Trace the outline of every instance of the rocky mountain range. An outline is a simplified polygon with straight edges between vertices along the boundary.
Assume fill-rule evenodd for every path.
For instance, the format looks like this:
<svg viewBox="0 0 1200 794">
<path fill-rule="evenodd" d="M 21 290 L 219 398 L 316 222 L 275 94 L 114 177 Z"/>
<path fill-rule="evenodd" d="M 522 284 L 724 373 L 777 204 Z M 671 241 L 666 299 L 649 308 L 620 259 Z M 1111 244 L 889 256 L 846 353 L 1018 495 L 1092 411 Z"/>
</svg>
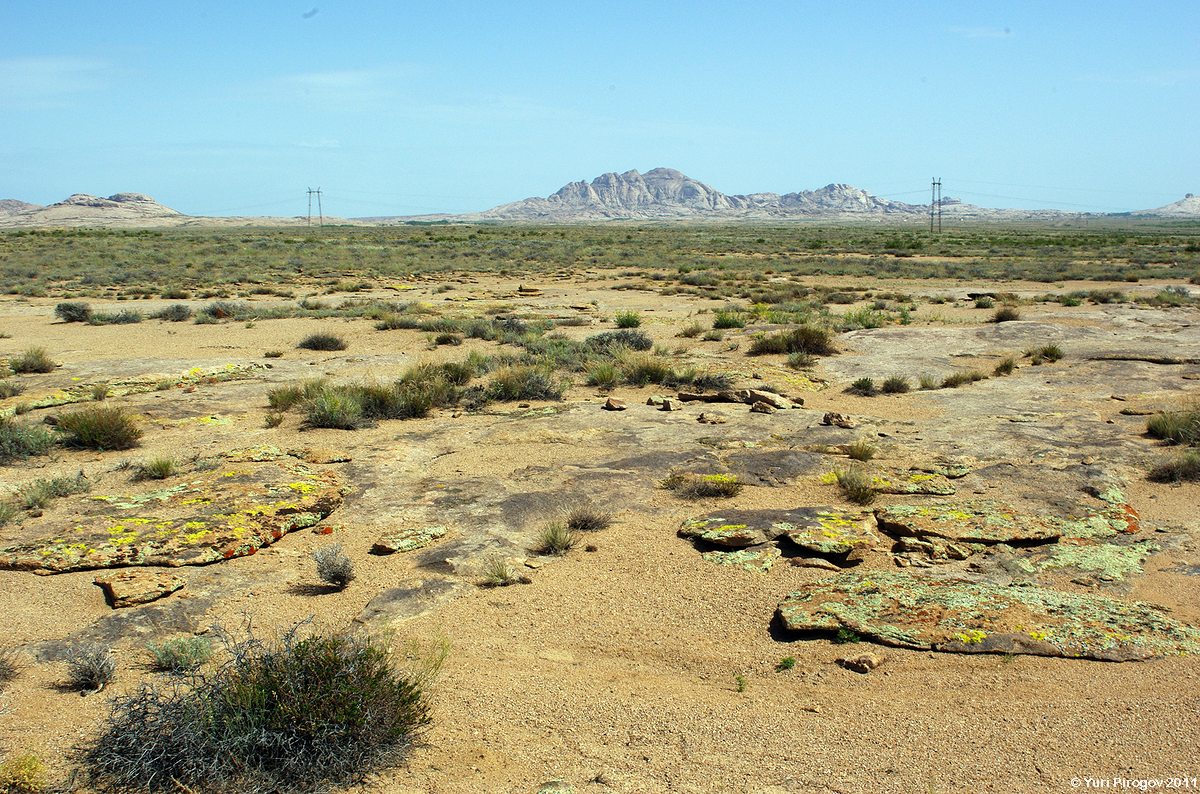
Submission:
<svg viewBox="0 0 1200 794">
<path fill-rule="evenodd" d="M 670 221 L 675 220 L 760 221 L 780 220 L 913 221 L 928 217 L 929 205 L 904 203 L 883 198 L 848 184 L 834 183 L 818 189 L 784 193 L 727 194 L 671 168 L 656 168 L 643 174 L 636 170 L 606 173 L 590 181 L 572 181 L 547 197 L 532 197 L 474 213 L 345 219 L 326 218 L 326 223 L 385 224 L 418 221 L 567 223 L 624 220 Z M 130 226 L 293 225 L 305 223 L 305 217 L 239 218 L 187 216 L 141 193 L 120 193 L 104 198 L 79 193 L 45 207 L 10 199 L 0 201 L 0 227 L 51 226 Z M 1190 193 L 1181 200 L 1162 207 L 1125 213 L 1080 213 L 1051 210 L 998 209 L 970 205 L 953 198 L 942 198 L 942 218 L 956 221 L 1065 220 L 1075 217 L 1125 217 L 1200 218 L 1200 198 Z"/>
</svg>

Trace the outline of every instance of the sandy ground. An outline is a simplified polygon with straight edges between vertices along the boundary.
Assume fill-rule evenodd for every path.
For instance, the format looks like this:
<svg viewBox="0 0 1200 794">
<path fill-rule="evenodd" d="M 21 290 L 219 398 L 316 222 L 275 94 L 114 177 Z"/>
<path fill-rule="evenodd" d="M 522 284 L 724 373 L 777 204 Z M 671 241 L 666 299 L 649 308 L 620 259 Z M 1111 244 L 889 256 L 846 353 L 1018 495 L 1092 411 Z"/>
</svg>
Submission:
<svg viewBox="0 0 1200 794">
<path fill-rule="evenodd" d="M 612 502 L 616 523 L 564 557 L 529 571 L 531 585 L 480 589 L 464 574 L 452 596 L 394 628 L 396 640 L 446 638 L 453 648 L 432 696 L 434 722 L 404 766 L 372 777 L 364 790 L 383 792 L 533 792 L 544 780 L 563 779 L 582 792 L 1068 791 L 1074 779 L 1162 779 L 1200 776 L 1200 659 L 1188 657 L 1119 664 L 1017 656 L 961 656 L 782 638 L 771 630 L 772 614 L 784 594 L 823 573 L 781 564 L 765 575 L 708 564 L 674 533 L 681 520 L 713 508 L 652 490 L 635 503 Z M 483 342 L 429 351 L 420 332 L 376 332 L 368 321 L 279 320 L 211 325 L 158 323 L 94 328 L 53 322 L 53 301 L 4 301 L 0 313 L 0 356 L 43 345 L 63 366 L 53 374 L 22 377 L 28 392 L 3 406 L 68 384 L 262 359 L 265 350 L 285 351 L 257 380 L 138 395 L 115 401 L 143 414 L 148 428 L 142 448 L 131 453 L 57 452 L 0 470 L 8 489 L 39 477 L 84 470 L 100 489 L 121 487 L 117 462 L 163 454 L 187 455 L 259 443 L 335 446 L 397 471 L 498 480 L 519 492 L 531 461 L 555 467 L 587 461 L 588 435 L 511 430 L 509 444 L 472 447 L 469 440 L 521 412 L 513 405 L 484 416 L 437 417 L 353 432 L 299 430 L 295 417 L 277 431 L 264 428 L 266 388 L 308 376 L 390 377 L 416 361 L 460 358 Z M 294 586 L 314 579 L 308 554 L 328 540 L 301 530 L 261 553 L 210 567 L 234 584 L 202 621 L 235 626 L 249 614 L 262 630 L 278 629 L 310 615 L 330 627 L 347 626 L 380 591 L 429 576 L 413 559 L 367 555 L 380 527 L 367 489 L 335 515 L 339 540 L 356 563 L 358 579 L 343 593 L 313 596 Z M 3 697 L 9 708 L 0 718 L 0 746 L 14 752 L 36 752 L 64 776 L 71 747 L 95 731 L 108 711 L 107 697 L 131 691 L 150 676 L 140 634 L 118 643 L 119 679 L 107 692 L 85 698 L 64 689 L 60 663 L 32 662 Z M 471 291 L 545 311 L 598 301 L 596 326 L 563 329 L 574 337 L 597 332 L 615 309 L 639 308 L 655 341 L 687 349 L 695 362 L 775 381 L 793 376 L 777 361 L 753 360 L 722 345 L 675 338 L 677 328 L 722 302 L 558 281 L 537 298 L 513 299 L 514 283 L 486 281 Z M 0 607 L 5 641 L 23 645 L 69 637 L 111 613 L 89 572 L 44 576 L 0 570 Z M 842 395 L 843 382 L 831 377 L 829 388 L 810 383 L 804 393 L 811 411 L 836 410 L 901 426 L 937 425 L 946 409 L 921 395 L 870 400 Z M 1194 544 L 1153 556 L 1129 595 L 1171 607 L 1177 619 L 1200 625 L 1200 580 L 1169 569 L 1199 562 Z M 1200 486 L 1171 487 L 1135 481 L 1128 492 L 1147 522 L 1168 522 L 1196 535 Z M 749 488 L 735 500 L 738 508 L 827 503 L 837 494 L 814 475 L 780 488 Z M 347 353 L 334 355 L 294 350 L 300 335 L 331 327 L 351 344 Z M 835 658 L 871 647 L 886 659 L 870 676 L 839 668 Z M 934 305 L 920 309 L 952 325 L 985 320 L 979 309 Z M 1026 310 L 1030 318 L 1070 324 L 1076 310 L 1038 306 Z M 596 391 L 578 385 L 567 396 L 568 405 L 599 406 Z M 597 422 L 646 422 L 634 411 L 595 415 Z M 618 390 L 633 405 L 659 389 Z M 224 425 L 180 422 L 190 416 L 220 416 Z M 430 450 L 460 455 L 457 461 L 419 457 Z M 932 293 L 964 291 L 960 285 L 922 285 Z M 775 665 L 790 655 L 796 666 L 778 673 Z M 100 308 L 154 308 L 148 301 Z M 4 527 L 0 545 L 15 535 Z"/>
</svg>

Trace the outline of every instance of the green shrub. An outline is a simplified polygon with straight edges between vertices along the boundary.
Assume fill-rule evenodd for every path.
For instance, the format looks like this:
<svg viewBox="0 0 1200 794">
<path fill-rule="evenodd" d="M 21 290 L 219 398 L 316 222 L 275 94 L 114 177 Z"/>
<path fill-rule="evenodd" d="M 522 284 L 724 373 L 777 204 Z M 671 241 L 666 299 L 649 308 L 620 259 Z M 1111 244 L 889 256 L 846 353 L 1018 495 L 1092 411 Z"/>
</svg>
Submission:
<svg viewBox="0 0 1200 794">
<path fill-rule="evenodd" d="M 677 382 L 677 374 L 668 360 L 653 354 L 641 353 L 639 354 L 629 354 L 622 357 L 618 364 L 623 382 L 629 385 L 642 386 L 653 384 L 668 384 Z"/>
<path fill-rule="evenodd" d="M 424 688 L 429 676 L 403 671 L 389 649 L 361 634 L 315 634 L 301 638 L 295 629 L 278 642 L 264 642 L 252 638 L 228 645 L 229 660 L 211 671 L 199 673 L 191 679 L 170 679 L 165 685 L 152 683 L 115 699 L 101 734 L 81 747 L 79 758 L 86 783 L 98 791 L 117 792 L 317 792 L 359 784 L 370 772 L 400 762 L 413 739 L 430 721 Z"/>
<path fill-rule="evenodd" d="M 56 429 L 65 435 L 65 443 L 69 446 L 100 450 L 120 450 L 129 449 L 137 445 L 143 433 L 133 418 L 121 408 L 96 406 L 87 408 L 59 417 Z"/>
<path fill-rule="evenodd" d="M 735 476 L 723 474 L 702 475 L 689 473 L 672 473 L 662 483 L 663 487 L 681 496 L 691 498 L 727 498 L 732 497 L 740 493 L 744 486 Z"/>
<path fill-rule="evenodd" d="M 788 656 L 782 658 L 775 668 L 776 672 L 784 672 L 793 669 L 796 664 L 796 657 Z"/>
<path fill-rule="evenodd" d="M 988 378 L 985 373 L 978 371 L 969 371 L 967 372 L 957 372 L 947 376 L 941 381 L 941 388 L 956 388 Z"/>
<path fill-rule="evenodd" d="M 267 397 L 269 407 L 277 411 L 286 411 L 306 400 L 311 399 L 319 394 L 327 388 L 327 382 L 323 379 L 311 379 L 299 385 L 289 385 L 275 388 L 268 391 Z"/>
<path fill-rule="evenodd" d="M 1149 472 L 1148 479 L 1155 482 L 1176 483 L 1187 481 L 1195 482 L 1200 481 L 1200 449 L 1187 449 L 1173 459 L 1156 466 Z"/>
<path fill-rule="evenodd" d="M 9 367 L 12 372 L 17 374 L 48 373 L 56 369 L 57 365 L 49 356 L 46 350 L 40 347 L 33 347 L 9 360 Z"/>
<path fill-rule="evenodd" d="M 737 329 L 744 328 L 746 324 L 744 316 L 737 312 L 727 311 L 719 311 L 715 313 L 712 325 L 713 329 Z"/>
<path fill-rule="evenodd" d="M 54 443 L 55 439 L 52 433 L 43 426 L 21 424 L 6 416 L 0 416 L 0 465 L 16 460 L 21 460 L 31 456 L 45 454 Z"/>
<path fill-rule="evenodd" d="M 159 643 L 148 643 L 147 648 L 154 668 L 159 671 L 179 674 L 194 672 L 212 657 L 212 644 L 208 638 L 197 636 L 174 637 Z"/>
<path fill-rule="evenodd" d="M 623 329 L 631 329 L 639 327 L 642 323 L 640 314 L 634 311 L 622 311 L 615 314 L 615 322 L 618 328 Z"/>
<path fill-rule="evenodd" d="M 873 379 L 869 377 L 862 377 L 853 382 L 850 386 L 845 389 L 846 393 L 870 397 L 876 395 L 877 389 Z"/>
<path fill-rule="evenodd" d="M 893 375 L 885 379 L 881 385 L 880 392 L 887 394 L 897 394 L 906 393 L 911 390 L 911 381 L 906 377 L 897 375 Z"/>
<path fill-rule="evenodd" d="M 837 482 L 846 497 L 855 504 L 866 505 L 874 501 L 877 493 L 873 485 L 873 478 L 866 469 L 856 466 L 852 466 L 846 469 L 836 472 Z"/>
<path fill-rule="evenodd" d="M 976 298 L 974 302 L 975 308 L 984 309 L 990 309 L 995 307 L 995 302 L 993 298 L 989 296 L 981 296 Z"/>
<path fill-rule="evenodd" d="M 832 335 L 828 329 L 811 325 L 801 325 L 787 331 L 772 335 L 760 336 L 753 341 L 748 352 L 751 355 L 795 353 L 805 353 L 813 355 L 830 355 L 836 352 L 831 341 Z"/>
<path fill-rule="evenodd" d="M 993 375 L 998 376 L 1005 376 L 1009 375 L 1015 370 L 1016 366 L 1015 359 L 1011 356 L 1007 357 L 997 364 L 993 371 Z"/>
<path fill-rule="evenodd" d="M 192 318 L 192 309 L 186 304 L 172 304 L 152 314 L 151 318 L 172 322 L 182 322 Z"/>
<path fill-rule="evenodd" d="M 510 366 L 496 372 L 488 389 L 488 395 L 493 399 L 500 401 L 543 400 L 561 400 L 564 389 L 546 370 L 530 366 Z"/>
<path fill-rule="evenodd" d="M 82 302 L 61 302 L 56 305 L 54 311 L 55 315 L 61 319 L 64 323 L 86 322 L 92 317 L 92 310 L 89 304 Z"/>
<path fill-rule="evenodd" d="M 621 372 L 618 366 L 612 361 L 596 361 L 587 365 L 586 371 L 586 381 L 587 385 L 608 389 L 615 387 L 621 380 Z"/>
<path fill-rule="evenodd" d="M 461 334 L 450 332 L 446 332 L 435 335 L 434 343 L 440 346 L 444 345 L 457 346 L 462 344 L 463 338 Z"/>
<path fill-rule="evenodd" d="M 159 457 L 142 462 L 135 467 L 132 479 L 136 481 L 153 480 L 163 480 L 178 473 L 178 465 L 174 458 L 167 457 Z"/>
<path fill-rule="evenodd" d="M 336 543 L 316 550 L 312 553 L 319 579 L 339 590 L 345 589 L 355 578 L 355 574 L 352 561 L 346 556 L 340 544 Z"/>
<path fill-rule="evenodd" d="M 0 763 L 0 790 L 12 794 L 40 794 L 49 790 L 49 777 L 46 765 L 34 754 L 24 754 L 9 758 Z"/>
<path fill-rule="evenodd" d="M 1163 440 L 1173 444 L 1200 445 L 1200 403 L 1182 410 L 1161 412 L 1152 416 L 1147 420 L 1146 431 L 1151 437 Z"/>
<path fill-rule="evenodd" d="M 614 354 L 618 348 L 627 348 L 634 351 L 643 351 L 650 350 L 653 346 L 653 340 L 643 332 L 626 329 L 606 332 L 588 337 L 585 341 L 585 346 L 599 353 Z"/>
<path fill-rule="evenodd" d="M 708 330 L 701 337 L 703 341 L 708 341 L 712 342 L 717 341 L 722 341 L 725 335 L 719 330 Z"/>
<path fill-rule="evenodd" d="M 786 364 L 790 368 L 799 370 L 814 366 L 817 360 L 815 356 L 809 353 L 799 352 L 789 354 Z"/>
<path fill-rule="evenodd" d="M 345 389 L 337 388 L 326 388 L 305 402 L 305 426 L 311 428 L 354 430 L 369 424 L 369 420 L 364 415 L 362 402 L 359 395 Z"/>
<path fill-rule="evenodd" d="M 338 336 L 326 333 L 316 333 L 306 337 L 297 344 L 298 348 L 316 351 L 336 351 L 345 350 L 347 346 L 346 342 Z"/>
<path fill-rule="evenodd" d="M 539 554 L 560 556 L 564 555 L 577 544 L 578 538 L 577 534 L 573 531 L 564 522 L 552 522 L 543 527 L 539 534 L 536 549 Z"/>
<path fill-rule="evenodd" d="M 245 302 L 216 301 L 201 308 L 200 315 L 214 320 L 227 319 L 244 319 L 250 316 L 250 308 Z"/>
</svg>

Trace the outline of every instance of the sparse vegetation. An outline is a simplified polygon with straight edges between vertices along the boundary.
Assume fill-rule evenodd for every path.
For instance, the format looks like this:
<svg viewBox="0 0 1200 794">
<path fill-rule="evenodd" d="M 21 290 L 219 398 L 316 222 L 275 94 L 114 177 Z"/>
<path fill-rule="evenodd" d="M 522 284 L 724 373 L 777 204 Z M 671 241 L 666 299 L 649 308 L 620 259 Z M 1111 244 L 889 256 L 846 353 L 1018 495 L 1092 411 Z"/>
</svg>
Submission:
<svg viewBox="0 0 1200 794">
<path fill-rule="evenodd" d="M 872 397 L 876 395 L 878 391 L 873 379 L 869 377 L 863 377 L 854 381 L 850 386 L 845 389 L 845 393 L 861 396 Z"/>
<path fill-rule="evenodd" d="M 825 328 L 809 325 L 802 325 L 784 332 L 757 337 L 752 343 L 748 353 L 752 355 L 801 353 L 813 355 L 830 355 L 836 352 L 831 340 L 831 332 Z"/>
<path fill-rule="evenodd" d="M 301 340 L 297 345 L 298 348 L 316 351 L 340 351 L 347 349 L 347 344 L 342 338 L 332 334 L 326 333 L 316 333 L 308 336 Z"/>
<path fill-rule="evenodd" d="M 341 545 L 336 543 L 315 550 L 312 555 L 315 563 L 318 576 L 322 581 L 338 590 L 344 590 L 355 578 L 353 563 L 344 552 Z"/>
<path fill-rule="evenodd" d="M 886 378 L 880 386 L 880 391 L 885 394 L 900 394 L 909 392 L 911 389 L 911 381 L 906 377 L 898 375 L 894 375 Z"/>
<path fill-rule="evenodd" d="M 536 551 L 541 554 L 559 556 L 564 555 L 578 543 L 578 534 L 563 521 L 554 521 L 545 525 L 539 533 Z"/>
<path fill-rule="evenodd" d="M 560 400 L 565 388 L 546 370 L 531 366 L 519 365 L 507 367 L 494 373 L 488 392 L 491 398 L 498 401 L 543 400 Z"/>
<path fill-rule="evenodd" d="M 1064 354 L 1061 348 L 1056 344 L 1048 344 L 1025 352 L 1025 356 L 1030 358 L 1033 365 L 1038 366 L 1045 362 L 1053 363 L 1058 361 L 1062 358 Z"/>
<path fill-rule="evenodd" d="M 856 504 L 865 505 L 872 503 L 876 499 L 877 492 L 874 487 L 870 473 L 864 468 L 856 466 L 851 467 L 836 472 L 836 480 L 847 499 Z"/>
<path fill-rule="evenodd" d="M 19 676 L 25 666 L 23 655 L 16 647 L 6 644 L 0 644 L 0 695 Z"/>
<path fill-rule="evenodd" d="M 745 327 L 746 321 L 743 315 L 737 312 L 729 311 L 719 311 L 715 313 L 712 325 L 713 329 L 739 329 Z"/>
<path fill-rule="evenodd" d="M 184 304 L 175 303 L 170 305 L 151 315 L 152 319 L 158 319 L 170 322 L 184 322 L 191 318 L 193 313 L 191 308 Z"/>
<path fill-rule="evenodd" d="M 484 587 L 501 587 L 528 582 L 527 578 L 518 573 L 511 563 L 506 559 L 500 556 L 491 556 L 484 564 L 482 570 L 482 578 L 480 585 Z"/>
<path fill-rule="evenodd" d="M 775 668 L 776 672 L 784 672 L 793 669 L 796 664 L 796 657 L 788 656 L 782 658 Z"/>
<path fill-rule="evenodd" d="M 69 650 L 65 659 L 69 684 L 73 688 L 86 693 L 99 691 L 115 680 L 116 668 L 116 660 L 110 648 L 101 644 L 89 643 L 73 647 Z"/>
<path fill-rule="evenodd" d="M 947 376 L 941 381 L 940 388 L 956 388 L 983 380 L 987 379 L 987 374 L 981 371 L 962 371 L 953 373 Z"/>
<path fill-rule="evenodd" d="M 0 762 L 0 790 L 9 794 L 39 794 L 49 790 L 49 777 L 46 765 L 34 754 L 21 754 Z"/>
<path fill-rule="evenodd" d="M 24 385 L 16 381 L 0 380 L 0 399 L 5 399 L 17 396 L 23 393 L 25 389 Z"/>
<path fill-rule="evenodd" d="M 64 442 L 69 446 L 105 451 L 130 449 L 138 444 L 142 434 L 133 417 L 119 407 L 96 407 L 85 408 L 59 417 L 56 428 L 64 435 Z"/>
<path fill-rule="evenodd" d="M 878 448 L 869 438 L 861 437 L 848 444 L 848 455 L 851 459 L 864 462 L 871 460 L 877 455 Z"/>
<path fill-rule="evenodd" d="M 1192 482 L 1200 481 L 1200 449 L 1188 449 L 1183 451 L 1174 458 L 1156 466 L 1148 473 L 1148 479 L 1155 482 L 1169 483 Z"/>
<path fill-rule="evenodd" d="M 132 477 L 133 481 L 156 480 L 166 479 L 178 473 L 178 462 L 172 457 L 159 457 L 150 459 L 136 465 Z"/>
<path fill-rule="evenodd" d="M 164 684 L 151 683 L 115 699 L 101 733 L 80 749 L 79 758 L 88 786 L 102 792 L 280 792 L 313 793 L 358 783 L 370 772 L 401 760 L 413 739 L 430 721 L 425 689 L 435 670 L 408 673 L 386 647 L 364 635 L 317 633 L 302 637 L 296 628 L 274 643 L 250 638 L 237 642 L 226 640 L 228 661 L 189 680 L 172 679 Z"/>
<path fill-rule="evenodd" d="M 618 328 L 623 329 L 631 329 L 639 327 L 642 321 L 639 313 L 634 311 L 622 311 L 615 314 L 615 322 Z"/>
<path fill-rule="evenodd" d="M 31 510 L 44 508 L 54 499 L 78 493 L 84 493 L 90 490 L 91 484 L 81 471 L 77 475 L 35 480 L 18 491 L 16 498 L 16 505 L 26 510 Z"/>
<path fill-rule="evenodd" d="M 724 474 L 711 474 L 705 475 L 677 472 L 670 475 L 662 482 L 663 487 L 683 497 L 692 498 L 727 498 L 735 496 L 740 493 L 744 486 L 735 476 Z"/>
<path fill-rule="evenodd" d="M 1016 368 L 1016 363 L 1014 357 L 1008 356 L 999 363 L 996 366 L 993 371 L 993 376 L 1006 376 L 1011 374 Z"/>
<path fill-rule="evenodd" d="M 1152 416 L 1147 420 L 1146 431 L 1152 438 L 1160 439 L 1172 444 L 1191 445 L 1200 445 L 1200 403 L 1179 410 L 1162 412 Z"/>
<path fill-rule="evenodd" d="M 575 532 L 597 532 L 608 528 L 612 523 L 612 515 L 609 511 L 598 508 L 590 504 L 582 504 L 568 510 L 565 517 L 565 523 L 568 529 Z"/>
<path fill-rule="evenodd" d="M 1004 306 L 999 308 L 994 312 L 992 320 L 995 323 L 1000 323 L 1019 320 L 1021 315 L 1018 309 L 1012 306 Z"/>
<path fill-rule="evenodd" d="M 65 323 L 88 322 L 92 316 L 92 310 L 89 304 L 82 302 L 61 302 L 56 305 L 54 311 L 55 315 Z"/>
<path fill-rule="evenodd" d="M 8 363 L 9 369 L 16 374 L 42 374 L 52 372 L 57 368 L 57 364 L 50 357 L 46 350 L 40 347 L 33 347 L 10 359 Z"/>
<path fill-rule="evenodd" d="M 159 643 L 149 643 L 147 647 L 154 669 L 163 672 L 180 674 L 193 672 L 211 659 L 213 651 L 211 642 L 208 638 L 200 636 L 183 636 L 169 639 Z"/>
<path fill-rule="evenodd" d="M 31 456 L 44 454 L 53 446 L 55 439 L 54 435 L 44 427 L 39 425 L 22 424 L 7 416 L 0 416 L 0 464 L 5 464 L 17 460 L 22 460 Z"/>
</svg>

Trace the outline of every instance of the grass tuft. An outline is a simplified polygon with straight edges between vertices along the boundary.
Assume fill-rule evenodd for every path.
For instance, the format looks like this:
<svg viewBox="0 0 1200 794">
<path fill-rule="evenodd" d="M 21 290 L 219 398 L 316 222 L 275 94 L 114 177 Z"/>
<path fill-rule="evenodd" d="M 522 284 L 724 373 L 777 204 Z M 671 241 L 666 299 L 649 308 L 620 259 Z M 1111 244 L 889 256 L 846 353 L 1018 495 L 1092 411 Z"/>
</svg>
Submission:
<svg viewBox="0 0 1200 794">
<path fill-rule="evenodd" d="M 744 486 L 734 475 L 716 474 L 703 475 L 677 472 L 670 475 L 663 481 L 662 486 L 680 496 L 688 498 L 727 498 L 735 496 L 740 493 Z"/>
<path fill-rule="evenodd" d="M 301 340 L 297 345 L 298 348 L 316 351 L 340 351 L 347 349 L 347 343 L 341 338 L 335 335 L 326 333 L 316 333 L 308 336 Z"/>
<path fill-rule="evenodd" d="M 100 450 L 120 450 L 129 449 L 137 445 L 142 434 L 133 417 L 119 407 L 96 407 L 87 408 L 59 417 L 56 428 L 65 435 L 65 443 L 69 446 Z"/>
<path fill-rule="evenodd" d="M 111 649 L 103 645 L 91 643 L 77 646 L 69 650 L 65 660 L 69 684 L 72 688 L 85 692 L 100 691 L 115 679 L 116 669 L 116 661 Z"/>
<path fill-rule="evenodd" d="M 190 673 L 198 669 L 212 657 L 212 643 L 206 637 L 192 636 L 170 638 L 160 643 L 149 643 L 147 647 L 154 669 L 159 671 L 177 674 Z"/>
<path fill-rule="evenodd" d="M 48 373 L 53 371 L 57 368 L 57 364 L 50 357 L 45 349 L 40 347 L 33 347 L 10 359 L 8 365 L 12 373 L 19 374 Z"/>
<path fill-rule="evenodd" d="M 856 504 L 863 505 L 870 504 L 876 498 L 877 492 L 873 486 L 871 474 L 865 469 L 857 466 L 853 466 L 836 472 L 837 482 L 847 499 Z"/>
<path fill-rule="evenodd" d="M 541 554 L 548 555 L 563 556 L 575 546 L 578 541 L 578 536 L 576 532 L 570 529 L 566 523 L 555 521 L 546 525 L 539 533 L 536 551 Z"/>
</svg>

